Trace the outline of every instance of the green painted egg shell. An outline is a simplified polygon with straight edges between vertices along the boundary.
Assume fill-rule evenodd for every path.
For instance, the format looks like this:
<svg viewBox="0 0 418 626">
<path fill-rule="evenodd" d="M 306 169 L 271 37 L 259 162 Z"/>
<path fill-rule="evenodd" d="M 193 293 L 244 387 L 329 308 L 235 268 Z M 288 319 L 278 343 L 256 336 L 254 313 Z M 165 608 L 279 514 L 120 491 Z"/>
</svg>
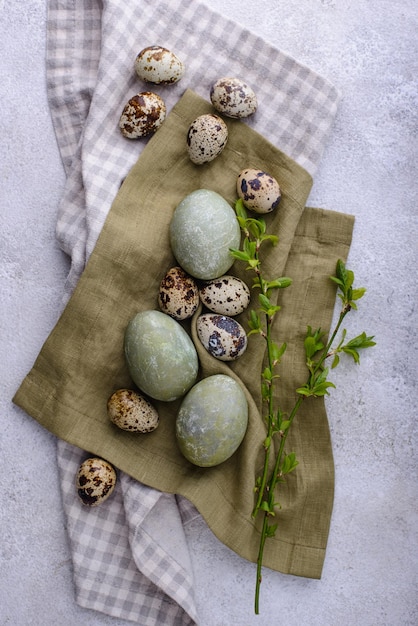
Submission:
<svg viewBox="0 0 418 626">
<path fill-rule="evenodd" d="M 196 380 L 198 372 L 198 356 L 193 343 L 188 334 L 178 322 L 169 316 L 157 310 L 149 310 L 138 313 L 129 323 L 125 332 L 124 348 L 126 360 L 131 377 L 140 390 L 152 398 L 164 401 L 171 401 L 181 397 L 189 390 Z"/>
<path fill-rule="evenodd" d="M 244 392 L 236 381 L 227 375 L 217 374 L 203 379 L 191 388 L 183 400 L 176 419 L 176 434 L 179 447 L 183 455 L 192 463 L 201 467 L 209 467 L 217 465 L 230 458 L 240 445 L 246 432 L 248 421 L 248 405 Z"/>
<path fill-rule="evenodd" d="M 199 279 L 208 280 L 222 276 L 232 265 L 234 260 L 229 251 L 230 248 L 239 248 L 240 242 L 240 230 L 234 210 L 221 195 L 213 191 L 205 189 L 198 189 L 184 198 L 175 209 L 170 225 L 170 240 L 172 251 L 179 265 L 192 276 Z"/>
</svg>

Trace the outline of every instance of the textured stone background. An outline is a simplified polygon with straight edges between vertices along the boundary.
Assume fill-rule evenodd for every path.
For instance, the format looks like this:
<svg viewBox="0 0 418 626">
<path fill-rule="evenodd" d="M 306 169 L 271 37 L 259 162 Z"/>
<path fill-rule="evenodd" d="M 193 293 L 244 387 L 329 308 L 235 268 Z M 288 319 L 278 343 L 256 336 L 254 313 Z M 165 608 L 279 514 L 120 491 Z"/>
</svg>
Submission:
<svg viewBox="0 0 418 626">
<path fill-rule="evenodd" d="M 404 626 L 417 624 L 417 530 L 416 445 L 417 281 L 417 22 L 415 4 L 409 0 L 258 0 L 205 0 L 212 8 L 232 17 L 330 79 L 344 93 L 338 116 L 311 194 L 310 204 L 356 215 L 356 225 L 349 263 L 368 292 L 359 312 L 346 325 L 351 330 L 375 334 L 379 345 L 363 356 L 360 368 L 342 364 L 333 377 L 338 387 L 327 403 L 336 463 L 335 505 L 327 555 L 322 581 L 300 579 L 266 571 L 262 588 L 262 617 L 253 616 L 254 568 L 220 544 L 200 521 L 188 530 L 196 569 L 196 591 L 202 626 L 250 626 L 254 624 L 301 626 Z M 47 106 L 44 63 L 46 5 L 43 0 L 0 0 L 0 101 L 1 232 L 0 243 L 0 339 L 1 343 L 0 440 L 0 626 L 111 626 L 123 622 L 79 608 L 73 601 L 71 563 L 64 529 L 56 467 L 54 437 L 10 403 L 12 395 L 29 368 L 58 317 L 68 262 L 54 240 L 55 214 L 64 179 Z"/>
</svg>

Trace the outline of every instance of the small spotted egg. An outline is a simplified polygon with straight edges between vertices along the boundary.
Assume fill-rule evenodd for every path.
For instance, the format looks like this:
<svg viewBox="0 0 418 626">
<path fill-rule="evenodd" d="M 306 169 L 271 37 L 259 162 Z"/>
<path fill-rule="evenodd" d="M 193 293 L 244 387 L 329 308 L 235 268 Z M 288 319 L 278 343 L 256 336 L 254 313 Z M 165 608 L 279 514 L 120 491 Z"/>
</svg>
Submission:
<svg viewBox="0 0 418 626">
<path fill-rule="evenodd" d="M 159 422 L 159 418 L 158 413 L 148 400 L 133 390 L 127 389 L 119 389 L 112 394 L 107 402 L 107 412 L 111 421 L 122 430 L 133 432 L 147 433 L 156 429 Z"/>
<path fill-rule="evenodd" d="M 97 506 L 107 500 L 114 490 L 116 483 L 116 474 L 115 470 L 110 463 L 100 458 L 93 457 L 85 460 L 79 467 L 76 477 L 76 488 L 79 497 L 84 504 L 91 507 Z"/>
<path fill-rule="evenodd" d="M 127 103 L 124 108 L 119 121 L 119 127 L 122 134 L 129 139 L 135 139 L 149 135 L 155 132 L 161 125 L 165 119 L 166 115 L 166 106 L 162 98 L 157 94 L 150 92 L 142 92 L 133 96 Z"/>
<path fill-rule="evenodd" d="M 134 64 L 136 72 L 139 78 L 149 83 L 158 84 L 172 84 L 178 82 L 183 76 L 185 72 L 185 67 L 182 61 L 171 51 L 163 47 L 154 45 L 144 48 L 137 56 Z"/>
<path fill-rule="evenodd" d="M 202 284 L 199 290 L 200 299 L 205 306 L 210 310 L 221 315 L 235 316 L 241 313 L 248 307 L 250 300 L 250 291 L 245 282 L 234 276 L 228 275 L 224 275 L 218 278 L 208 281 Z"/>
<path fill-rule="evenodd" d="M 281 193 L 279 185 L 276 179 L 266 172 L 256 169 L 246 169 L 241 171 L 237 179 L 237 191 L 239 198 L 241 198 L 246 208 L 260 214 L 268 213 L 276 209 L 280 202 L 281 198 Z"/>
<path fill-rule="evenodd" d="M 218 116 L 214 114 L 203 114 L 195 119 L 191 124 L 188 130 L 187 137 L 187 147 L 190 160 L 196 164 L 202 164 L 211 161 L 217 157 L 224 149 L 228 139 L 228 128 L 224 121 Z"/>
<path fill-rule="evenodd" d="M 224 77 L 217 80 L 212 86 L 210 90 L 210 97 L 212 104 L 217 111 L 231 118 L 245 118 L 255 113 L 258 104 L 256 95 L 251 87 L 243 81 L 237 78 Z"/>
<path fill-rule="evenodd" d="M 196 281 L 180 267 L 177 266 L 170 269 L 161 281 L 158 297 L 158 303 L 161 311 L 169 315 L 177 320 L 183 320 L 192 316 L 196 310 L 199 304 L 199 293 Z"/>
<path fill-rule="evenodd" d="M 209 313 L 205 313 L 198 317 L 196 327 L 198 336 L 205 349 L 214 357 L 222 361 L 233 361 L 243 354 L 247 346 L 247 336 L 243 327 L 234 319 L 228 316 Z"/>
</svg>

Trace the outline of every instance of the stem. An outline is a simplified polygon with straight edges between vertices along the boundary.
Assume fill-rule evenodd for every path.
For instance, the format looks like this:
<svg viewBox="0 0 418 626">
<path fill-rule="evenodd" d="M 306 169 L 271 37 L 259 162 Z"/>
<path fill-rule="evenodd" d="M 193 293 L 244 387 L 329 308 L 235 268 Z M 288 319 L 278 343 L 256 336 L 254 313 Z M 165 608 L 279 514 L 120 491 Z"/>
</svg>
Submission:
<svg viewBox="0 0 418 626">
<path fill-rule="evenodd" d="M 318 369 L 329 355 L 329 351 L 334 341 L 342 323 L 345 317 L 350 309 L 345 305 L 340 313 L 339 319 L 329 340 L 324 350 L 323 351 L 322 355 L 317 364 L 314 371 L 317 371 Z"/>
<path fill-rule="evenodd" d="M 263 520 L 263 525 L 257 560 L 256 588 L 255 593 L 255 601 L 254 606 L 255 614 L 259 615 L 259 603 L 260 587 L 262 580 L 262 571 L 264 548 L 267 537 L 267 529 L 268 523 L 267 514 L 265 514 Z"/>
<path fill-rule="evenodd" d="M 256 517 L 261 505 L 263 499 L 267 484 L 268 473 L 270 453 L 271 444 L 271 440 L 273 433 L 273 416 L 274 412 L 272 383 L 270 382 L 268 403 L 267 434 L 268 444 L 265 450 L 264 464 L 261 482 L 256 503 L 252 513 L 252 518 Z M 269 367 L 271 371 L 273 367 L 273 361 L 271 351 L 271 320 L 266 314 L 266 334 L 265 338 L 267 345 L 267 354 Z M 262 284 L 260 277 L 259 276 L 260 284 Z"/>
<path fill-rule="evenodd" d="M 270 381 L 268 401 L 267 432 L 267 436 L 268 444 L 265 450 L 265 454 L 263 471 L 257 499 L 255 506 L 252 513 L 252 517 L 255 518 L 261 506 L 267 485 L 269 464 L 271 444 L 273 434 L 274 420 L 274 411 L 273 388 L 272 381 Z M 266 328 L 265 339 L 267 347 L 267 356 L 268 366 L 271 372 L 273 372 L 274 362 L 273 363 L 271 334 L 272 324 L 272 319 L 266 313 L 265 317 L 266 323 Z M 258 267 L 255 270 L 261 293 L 267 295 L 268 289 L 264 280 Z M 259 251 L 261 243 L 258 239 L 255 255 L 256 260 L 259 261 Z"/>
</svg>

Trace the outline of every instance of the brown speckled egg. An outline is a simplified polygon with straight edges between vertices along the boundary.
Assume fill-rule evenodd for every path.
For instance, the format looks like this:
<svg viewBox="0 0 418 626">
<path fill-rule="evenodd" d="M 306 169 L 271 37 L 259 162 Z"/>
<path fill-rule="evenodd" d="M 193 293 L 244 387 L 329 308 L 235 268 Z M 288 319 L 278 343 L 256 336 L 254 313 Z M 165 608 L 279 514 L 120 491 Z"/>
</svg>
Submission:
<svg viewBox="0 0 418 626">
<path fill-rule="evenodd" d="M 210 97 L 212 104 L 217 111 L 231 118 L 245 118 L 255 113 L 258 105 L 256 94 L 250 86 L 239 78 L 224 77 L 217 80 L 212 86 L 210 92 Z"/>
<path fill-rule="evenodd" d="M 234 319 L 228 316 L 209 313 L 198 316 L 196 328 L 198 336 L 205 349 L 214 357 L 222 361 L 231 361 L 235 360 L 245 352 L 247 345 L 247 337 L 244 328 Z"/>
<path fill-rule="evenodd" d="M 281 198 L 281 191 L 277 180 L 269 174 L 261 170 L 249 168 L 241 171 L 237 179 L 237 191 L 239 198 L 241 198 L 246 208 L 260 214 L 268 213 L 276 209 L 280 202 Z"/>
<path fill-rule="evenodd" d="M 224 149 L 228 139 L 228 128 L 224 121 L 218 116 L 214 114 L 203 114 L 195 119 L 191 124 L 188 130 L 187 137 L 187 147 L 190 160 L 196 164 L 202 164 L 211 161 L 217 157 Z"/>
<path fill-rule="evenodd" d="M 192 316 L 196 310 L 199 304 L 199 291 L 196 281 L 180 267 L 177 266 L 170 269 L 161 281 L 158 297 L 158 303 L 161 311 L 169 315 L 177 320 L 183 320 Z"/>
<path fill-rule="evenodd" d="M 210 310 L 218 314 L 231 316 L 235 316 L 241 313 L 248 307 L 250 300 L 250 290 L 244 281 L 234 276 L 229 275 L 225 275 L 216 279 L 210 280 L 202 284 L 199 290 L 200 299 L 205 306 Z"/>
<path fill-rule="evenodd" d="M 93 457 L 87 459 L 80 465 L 76 477 L 76 488 L 79 497 L 84 504 L 91 507 L 99 505 L 109 498 L 115 487 L 117 478 L 115 470 L 110 463 L 100 458 Z"/>
<path fill-rule="evenodd" d="M 119 389 L 111 395 L 107 402 L 107 410 L 110 420 L 121 429 L 131 432 L 147 433 L 153 431 L 157 428 L 159 421 L 159 417 L 157 411 L 148 400 L 133 390 L 127 389 Z"/>
<path fill-rule="evenodd" d="M 178 82 L 183 76 L 185 71 L 185 67 L 182 61 L 171 51 L 163 47 L 154 45 L 144 48 L 137 56 L 135 60 L 135 70 L 139 78 L 149 83 L 158 84 L 172 84 Z"/>
<path fill-rule="evenodd" d="M 166 115 L 166 106 L 162 98 L 157 94 L 150 92 L 142 92 L 133 96 L 125 106 L 121 115 L 119 123 L 119 127 L 122 134 L 129 139 L 135 139 L 149 135 L 155 132 L 161 125 L 165 119 Z"/>
</svg>

